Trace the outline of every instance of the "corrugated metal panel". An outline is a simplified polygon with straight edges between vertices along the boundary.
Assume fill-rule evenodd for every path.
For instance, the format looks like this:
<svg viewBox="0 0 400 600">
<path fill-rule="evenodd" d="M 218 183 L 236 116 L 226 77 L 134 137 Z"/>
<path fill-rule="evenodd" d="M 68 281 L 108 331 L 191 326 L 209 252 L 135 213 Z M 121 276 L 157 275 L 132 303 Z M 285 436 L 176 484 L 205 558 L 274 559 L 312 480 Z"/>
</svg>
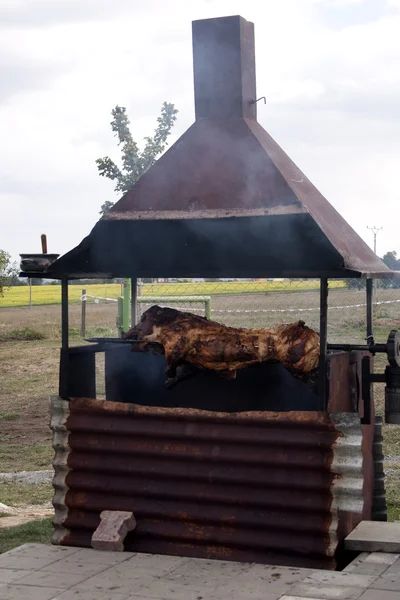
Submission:
<svg viewBox="0 0 400 600">
<path fill-rule="evenodd" d="M 336 545 L 361 518 L 363 506 L 362 487 L 361 427 L 357 415 L 296 412 L 288 413 L 261 412 L 229 414 L 187 409 L 154 408 L 85 399 L 73 399 L 69 403 L 58 400 L 52 402 L 52 427 L 57 437 L 55 467 L 56 543 L 89 546 L 102 510 L 132 510 L 135 515 L 138 528 L 127 537 L 125 548 L 129 550 L 270 563 L 334 568 Z M 66 426 L 60 437 L 60 422 Z"/>
<path fill-rule="evenodd" d="M 372 520 L 379 521 L 387 521 L 387 509 L 385 485 L 384 458 L 383 449 L 382 424 L 383 419 L 378 415 L 375 419 L 375 427 L 373 448 L 374 470 L 374 485 L 372 509 Z"/>
<path fill-rule="evenodd" d="M 53 432 L 53 448 L 55 452 L 53 463 L 54 472 L 53 485 L 54 490 L 53 505 L 55 509 L 54 525 L 55 531 L 52 540 L 54 544 L 62 543 L 62 541 L 68 533 L 63 524 L 67 517 L 68 513 L 68 509 L 65 500 L 67 489 L 65 481 L 68 471 L 67 463 L 70 450 L 68 440 L 68 432 L 65 424 L 69 414 L 69 408 L 68 403 L 56 396 L 50 398 L 51 410 L 51 428 Z"/>
</svg>

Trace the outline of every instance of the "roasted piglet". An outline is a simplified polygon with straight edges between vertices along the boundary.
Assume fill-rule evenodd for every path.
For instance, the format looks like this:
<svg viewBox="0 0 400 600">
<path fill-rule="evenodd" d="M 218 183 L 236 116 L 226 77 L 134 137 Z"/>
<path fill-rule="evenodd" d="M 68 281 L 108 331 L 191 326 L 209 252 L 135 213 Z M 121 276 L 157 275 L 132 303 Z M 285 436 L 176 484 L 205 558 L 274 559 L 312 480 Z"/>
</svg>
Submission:
<svg viewBox="0 0 400 600">
<path fill-rule="evenodd" d="M 184 364 L 192 365 L 198 368 L 216 371 L 226 377 L 235 378 L 237 370 L 265 361 L 279 361 L 292 372 L 307 375 L 318 367 L 320 347 L 319 334 L 305 325 L 303 321 L 287 325 L 280 325 L 274 328 L 257 330 L 229 327 L 199 316 L 169 308 L 153 306 L 144 313 L 139 323 L 123 337 L 140 342 L 133 345 L 134 351 L 144 351 L 150 348 L 165 354 L 170 376 L 174 376 L 178 366 Z"/>
</svg>

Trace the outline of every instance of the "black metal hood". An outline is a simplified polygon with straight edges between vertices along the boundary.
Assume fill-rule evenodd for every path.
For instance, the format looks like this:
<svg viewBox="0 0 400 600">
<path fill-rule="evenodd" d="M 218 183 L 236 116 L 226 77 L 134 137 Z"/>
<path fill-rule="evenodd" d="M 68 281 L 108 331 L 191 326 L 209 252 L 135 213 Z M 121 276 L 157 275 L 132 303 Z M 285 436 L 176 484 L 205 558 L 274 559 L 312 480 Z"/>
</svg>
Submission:
<svg viewBox="0 0 400 600">
<path fill-rule="evenodd" d="M 193 48 L 196 121 L 95 227 L 79 246 L 59 259 L 51 268 L 52 277 L 80 277 L 100 274 L 123 277 L 357 277 L 365 275 L 375 277 L 389 275 L 390 271 L 314 186 L 256 120 L 256 96 L 254 26 L 239 16 L 193 21 Z"/>
</svg>

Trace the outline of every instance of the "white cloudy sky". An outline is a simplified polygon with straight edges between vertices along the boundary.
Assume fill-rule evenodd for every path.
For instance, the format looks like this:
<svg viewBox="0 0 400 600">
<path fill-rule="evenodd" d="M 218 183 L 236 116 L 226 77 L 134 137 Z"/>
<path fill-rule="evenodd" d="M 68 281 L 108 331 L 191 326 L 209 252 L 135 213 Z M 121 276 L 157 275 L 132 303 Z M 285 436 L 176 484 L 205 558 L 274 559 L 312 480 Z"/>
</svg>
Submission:
<svg viewBox="0 0 400 600">
<path fill-rule="evenodd" d="M 394 249 L 400 254 L 399 216 L 400 94 L 400 0 L 0 0 L 0 246 L 17 258 L 19 253 L 40 251 L 40 233 L 47 232 L 50 252 L 64 253 L 81 241 L 96 222 L 101 204 L 106 200 L 117 200 L 112 183 L 98 176 L 94 159 L 108 154 L 118 159 L 118 151 L 109 126 L 111 108 L 117 104 L 127 106 L 137 142 L 152 131 L 163 100 L 175 103 L 180 112 L 172 142 L 191 124 L 194 118 L 191 43 L 191 20 L 201 18 L 239 14 L 255 23 L 258 95 L 267 95 L 267 105 L 258 105 L 259 121 L 366 241 L 373 244 L 367 224 L 384 227 L 378 238 L 378 254 Z"/>
</svg>

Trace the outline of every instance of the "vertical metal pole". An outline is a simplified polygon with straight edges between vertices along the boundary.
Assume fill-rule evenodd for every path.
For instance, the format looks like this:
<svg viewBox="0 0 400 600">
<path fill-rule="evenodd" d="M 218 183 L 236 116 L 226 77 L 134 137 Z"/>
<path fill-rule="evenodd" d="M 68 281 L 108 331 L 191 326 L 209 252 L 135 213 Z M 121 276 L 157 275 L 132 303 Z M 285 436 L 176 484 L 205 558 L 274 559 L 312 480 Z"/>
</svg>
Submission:
<svg viewBox="0 0 400 600">
<path fill-rule="evenodd" d="M 124 303 L 122 295 L 121 297 L 118 297 L 118 312 L 116 322 L 118 332 L 118 336 L 121 337 L 124 332 L 123 329 L 123 305 Z"/>
<path fill-rule="evenodd" d="M 138 310 L 137 299 L 137 291 L 138 293 L 137 278 L 135 277 L 131 277 L 131 319 L 132 327 L 137 324 L 138 319 L 137 308 Z"/>
<path fill-rule="evenodd" d="M 81 336 L 82 338 L 86 336 L 86 306 L 87 302 L 86 297 L 86 289 L 82 289 L 81 311 Z"/>
<path fill-rule="evenodd" d="M 373 302 L 372 304 L 373 298 L 373 279 L 366 279 L 366 296 L 367 314 L 366 313 L 367 320 L 367 344 L 373 343 Z"/>
<path fill-rule="evenodd" d="M 129 280 L 125 280 L 123 287 L 123 331 L 128 333 L 130 326 L 130 284 Z"/>
<path fill-rule="evenodd" d="M 319 375 L 319 411 L 325 411 L 327 407 L 327 393 L 328 389 L 327 372 L 327 328 L 328 306 L 328 278 L 321 278 L 320 281 L 320 352 Z"/>
<path fill-rule="evenodd" d="M 61 310 L 62 312 L 61 316 L 62 338 L 62 349 L 67 349 L 69 344 L 69 330 L 68 297 L 68 279 L 62 279 L 61 286 L 62 297 L 61 300 Z"/>
<path fill-rule="evenodd" d="M 32 310 L 32 280 L 33 279 L 29 278 L 29 289 L 30 287 L 29 296 L 29 302 L 30 310 Z"/>
</svg>

